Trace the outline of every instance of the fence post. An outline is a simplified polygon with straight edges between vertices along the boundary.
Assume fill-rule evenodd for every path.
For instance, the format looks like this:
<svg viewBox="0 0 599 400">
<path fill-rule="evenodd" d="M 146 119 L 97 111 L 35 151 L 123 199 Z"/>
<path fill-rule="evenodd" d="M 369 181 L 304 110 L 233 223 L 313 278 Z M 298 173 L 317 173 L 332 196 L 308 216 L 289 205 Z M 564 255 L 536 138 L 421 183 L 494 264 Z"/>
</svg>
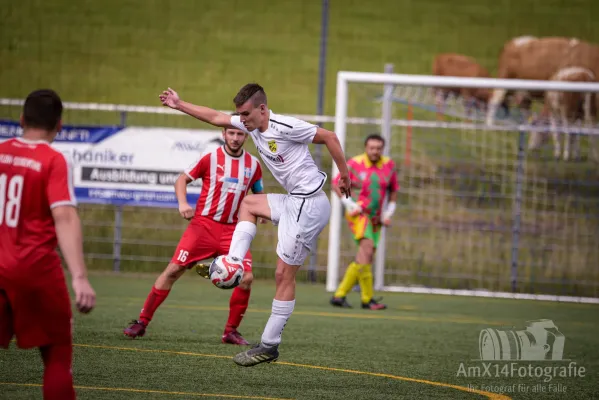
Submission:
<svg viewBox="0 0 599 400">
<path fill-rule="evenodd" d="M 324 101 L 324 93 L 326 77 L 326 53 L 328 37 L 328 22 L 329 0 L 322 0 L 322 13 L 320 43 L 319 70 L 318 82 L 317 115 L 319 116 L 323 115 Z M 310 260 L 308 270 L 308 280 L 313 283 L 317 281 L 316 272 L 317 256 L 318 242 L 316 242 L 313 250 L 310 256 Z M 315 147 L 315 161 L 319 169 L 322 169 L 322 145 L 318 144 Z"/>
<path fill-rule="evenodd" d="M 511 271 L 511 286 L 512 292 L 516 292 L 517 288 L 518 264 L 518 259 L 521 223 L 522 193 L 522 187 L 523 183 L 525 152 L 526 138 L 526 134 L 522 129 L 519 133 L 518 144 L 518 149 L 516 170 L 515 193 L 513 215 L 512 238 Z"/>
<path fill-rule="evenodd" d="M 120 125 L 121 127 L 125 127 L 127 123 L 127 112 L 125 111 L 121 111 L 120 116 Z"/>
<path fill-rule="evenodd" d="M 391 145 L 391 131 L 392 109 L 392 105 L 394 85 L 390 84 L 385 84 L 382 102 L 381 127 L 381 136 L 385 139 L 386 143 L 383 154 L 389 157 Z M 374 289 L 378 291 L 382 290 L 384 286 L 386 250 L 386 228 L 382 226 L 377 250 L 375 254 L 374 283 Z M 393 74 L 393 64 L 385 64 L 384 71 L 386 73 Z M 389 196 L 385 196 L 383 207 L 385 207 Z"/>
<path fill-rule="evenodd" d="M 328 24 L 329 4 L 329 0 L 322 0 L 321 27 L 319 61 L 318 89 L 317 100 L 317 115 L 319 116 L 323 115 L 324 110 L 324 93 L 326 85 L 326 60 L 328 36 Z M 315 145 L 315 155 L 317 166 L 322 169 L 321 161 L 322 159 L 322 145 Z"/>
<path fill-rule="evenodd" d="M 120 272 L 121 252 L 122 230 L 123 206 L 119 204 L 120 205 L 116 205 L 115 212 L 114 228 L 113 251 L 113 272 Z"/>
</svg>

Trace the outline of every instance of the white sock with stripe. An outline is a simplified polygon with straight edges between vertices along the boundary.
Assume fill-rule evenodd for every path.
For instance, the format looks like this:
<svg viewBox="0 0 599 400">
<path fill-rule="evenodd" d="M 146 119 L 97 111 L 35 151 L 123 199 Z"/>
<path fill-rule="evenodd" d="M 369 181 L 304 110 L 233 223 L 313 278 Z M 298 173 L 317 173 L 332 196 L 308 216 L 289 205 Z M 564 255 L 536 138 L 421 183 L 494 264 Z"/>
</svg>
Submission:
<svg viewBox="0 0 599 400">
<path fill-rule="evenodd" d="M 249 221 L 240 221 L 236 226 L 233 234 L 229 251 L 228 256 L 231 257 L 235 257 L 241 260 L 244 259 L 250 247 L 252 241 L 256 234 L 257 230 L 256 224 Z"/>
<path fill-rule="evenodd" d="M 282 332 L 286 324 L 294 309 L 295 300 L 289 301 L 282 301 L 274 299 L 272 305 L 272 310 L 271 315 L 265 327 L 261 340 L 262 344 L 268 347 L 274 347 L 281 343 L 281 338 Z"/>
</svg>

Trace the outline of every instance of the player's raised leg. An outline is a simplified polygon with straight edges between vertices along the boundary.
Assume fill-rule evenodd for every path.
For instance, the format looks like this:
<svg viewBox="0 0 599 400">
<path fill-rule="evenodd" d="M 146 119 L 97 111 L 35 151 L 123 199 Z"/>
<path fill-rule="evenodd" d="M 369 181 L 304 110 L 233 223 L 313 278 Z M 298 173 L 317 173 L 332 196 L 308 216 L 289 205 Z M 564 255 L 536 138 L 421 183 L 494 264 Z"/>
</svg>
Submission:
<svg viewBox="0 0 599 400">
<path fill-rule="evenodd" d="M 235 263 L 240 264 L 250 248 L 251 243 L 256 234 L 257 228 L 256 226 L 258 217 L 271 220 L 271 212 L 266 194 L 255 194 L 257 195 L 248 196 L 243 199 L 239 210 L 238 221 L 233 234 L 230 247 L 228 254 L 228 258 Z"/>
</svg>

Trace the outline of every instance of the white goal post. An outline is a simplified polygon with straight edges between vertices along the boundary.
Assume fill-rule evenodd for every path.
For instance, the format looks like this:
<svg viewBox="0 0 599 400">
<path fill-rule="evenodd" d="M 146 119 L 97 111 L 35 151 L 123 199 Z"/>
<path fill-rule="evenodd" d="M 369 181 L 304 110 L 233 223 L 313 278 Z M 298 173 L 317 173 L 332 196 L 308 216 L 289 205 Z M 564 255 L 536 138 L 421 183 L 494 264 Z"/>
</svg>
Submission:
<svg viewBox="0 0 599 400">
<path fill-rule="evenodd" d="M 440 126 L 471 127 L 496 131 L 523 131 L 530 132 L 540 128 L 528 125 L 517 125 L 507 126 L 498 124 L 488 128 L 483 123 L 465 122 L 416 121 L 392 120 L 391 103 L 391 94 L 395 86 L 407 87 L 448 88 L 475 88 L 504 89 L 510 91 L 531 91 L 586 92 L 599 93 L 599 83 L 525 80 L 489 78 L 465 78 L 399 74 L 340 71 L 337 75 L 335 121 L 334 129 L 344 150 L 346 146 L 346 127 L 352 116 L 348 116 L 349 85 L 355 83 L 385 85 L 382 98 L 382 117 L 379 121 L 382 137 L 390 137 L 392 126 L 420 126 L 424 128 L 436 128 Z M 377 254 L 374 270 L 375 290 L 420 293 L 426 293 L 496 297 L 599 303 L 599 298 L 502 292 L 496 292 L 484 290 L 463 290 L 443 289 L 403 286 L 385 286 L 385 261 L 384 242 Z M 341 239 L 343 235 L 343 210 L 339 198 L 333 191 L 330 195 L 332 209 L 329 229 L 326 292 L 335 292 L 340 279 Z M 576 132 L 597 136 L 597 129 L 579 127 Z M 333 162 L 331 179 L 338 173 L 337 166 Z M 385 229 L 380 241 L 383 242 Z M 355 154 L 347 154 L 348 158 Z M 508 263 L 506 270 L 510 268 Z"/>
</svg>

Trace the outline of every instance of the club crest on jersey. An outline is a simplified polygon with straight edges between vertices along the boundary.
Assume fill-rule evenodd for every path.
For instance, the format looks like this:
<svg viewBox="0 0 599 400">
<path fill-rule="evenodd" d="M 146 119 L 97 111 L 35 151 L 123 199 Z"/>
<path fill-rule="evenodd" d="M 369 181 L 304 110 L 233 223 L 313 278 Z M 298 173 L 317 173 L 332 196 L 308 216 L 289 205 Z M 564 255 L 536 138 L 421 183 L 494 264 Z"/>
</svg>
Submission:
<svg viewBox="0 0 599 400">
<path fill-rule="evenodd" d="M 245 167 L 244 170 L 244 175 L 246 179 L 249 179 L 251 176 L 251 168 L 249 167 Z"/>
<path fill-rule="evenodd" d="M 267 142 L 268 146 L 270 151 L 274 153 L 277 151 L 277 144 L 275 140 L 271 140 Z"/>
</svg>

